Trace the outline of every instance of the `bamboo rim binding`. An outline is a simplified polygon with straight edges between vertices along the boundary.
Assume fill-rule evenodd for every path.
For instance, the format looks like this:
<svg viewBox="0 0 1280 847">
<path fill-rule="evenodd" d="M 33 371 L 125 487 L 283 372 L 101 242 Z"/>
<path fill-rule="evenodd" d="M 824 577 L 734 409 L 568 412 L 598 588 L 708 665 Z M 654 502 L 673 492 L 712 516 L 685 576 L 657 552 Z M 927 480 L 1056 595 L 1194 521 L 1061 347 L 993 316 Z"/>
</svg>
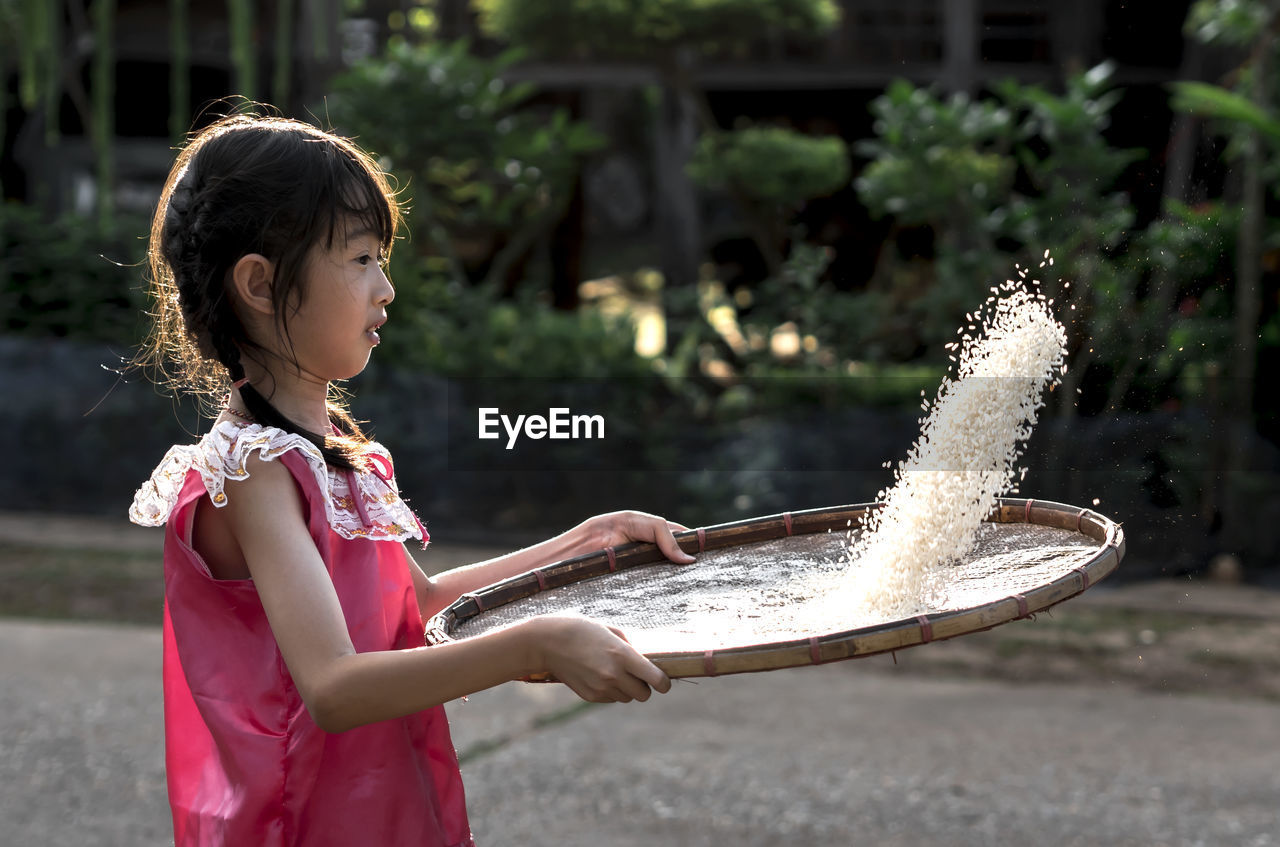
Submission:
<svg viewBox="0 0 1280 847">
<path fill-rule="evenodd" d="M 970 607 L 935 612 L 834 632 L 815 632 L 804 637 L 727 647 L 666 652 L 645 652 L 648 657 L 672 678 L 715 676 L 822 664 L 884 653 L 985 630 L 1030 616 L 1082 593 L 1115 570 L 1126 551 L 1121 526 L 1093 510 L 1042 500 L 1001 498 L 986 520 L 993 524 L 1031 524 L 1083 535 L 1096 545 L 1087 559 L 1048 582 Z M 637 543 L 602 550 L 542 567 L 464 596 L 431 619 L 427 626 L 427 643 L 452 641 L 458 628 L 479 615 L 546 592 L 600 577 L 606 582 L 610 574 L 624 574 L 632 568 L 670 564 L 655 545 Z M 683 550 L 694 554 L 796 536 L 843 531 L 880 504 L 863 504 L 790 512 L 681 532 L 675 537 Z"/>
</svg>

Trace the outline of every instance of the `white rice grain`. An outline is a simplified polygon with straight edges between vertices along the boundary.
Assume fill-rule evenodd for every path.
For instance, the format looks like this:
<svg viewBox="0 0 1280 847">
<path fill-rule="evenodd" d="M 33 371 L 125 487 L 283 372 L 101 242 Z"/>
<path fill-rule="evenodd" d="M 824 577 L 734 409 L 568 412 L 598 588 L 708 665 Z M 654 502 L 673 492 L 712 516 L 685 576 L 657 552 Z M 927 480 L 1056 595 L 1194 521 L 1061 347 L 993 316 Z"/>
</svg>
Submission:
<svg viewBox="0 0 1280 847">
<path fill-rule="evenodd" d="M 963 332 L 954 375 L 945 376 L 922 424 L 921 435 L 894 472 L 895 483 L 876 497 L 885 505 L 869 515 L 860 535 L 851 542 L 843 596 L 853 597 L 864 613 L 890 620 L 921 613 L 939 592 L 949 563 L 964 557 L 973 546 L 975 535 L 999 496 L 1010 491 L 1021 474 L 1017 464 L 1037 419 L 1046 386 L 1056 385 L 1064 366 L 1066 331 L 1054 317 L 1049 304 L 1021 272 L 1018 281 L 999 286 L 978 312 L 965 318 L 981 328 L 974 338 Z"/>
</svg>

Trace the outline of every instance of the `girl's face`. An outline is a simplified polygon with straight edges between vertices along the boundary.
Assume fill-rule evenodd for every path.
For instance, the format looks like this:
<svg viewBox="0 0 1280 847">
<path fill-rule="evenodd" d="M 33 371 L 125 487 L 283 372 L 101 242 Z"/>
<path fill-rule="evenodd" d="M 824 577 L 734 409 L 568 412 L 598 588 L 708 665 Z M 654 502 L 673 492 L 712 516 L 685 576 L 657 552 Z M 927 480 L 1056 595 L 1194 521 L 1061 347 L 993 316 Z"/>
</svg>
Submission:
<svg viewBox="0 0 1280 847">
<path fill-rule="evenodd" d="M 288 334 L 294 357 L 302 373 L 326 381 L 348 379 L 360 373 L 367 364 L 372 348 L 381 343 L 377 331 L 387 319 L 386 306 L 394 299 L 394 290 L 382 267 L 380 240 L 375 232 L 364 230 L 337 234 L 331 247 L 318 246 L 312 249 L 303 272 L 302 294 L 288 314 Z"/>
</svg>

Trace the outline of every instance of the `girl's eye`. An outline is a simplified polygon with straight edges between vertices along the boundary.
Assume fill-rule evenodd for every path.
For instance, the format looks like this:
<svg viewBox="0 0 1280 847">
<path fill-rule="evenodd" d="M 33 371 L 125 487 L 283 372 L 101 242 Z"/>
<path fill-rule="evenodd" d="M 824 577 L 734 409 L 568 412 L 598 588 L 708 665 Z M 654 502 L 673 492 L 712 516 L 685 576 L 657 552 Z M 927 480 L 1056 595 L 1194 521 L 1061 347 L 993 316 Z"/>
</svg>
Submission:
<svg viewBox="0 0 1280 847">
<path fill-rule="evenodd" d="M 387 263 L 387 258 L 380 254 L 376 258 L 368 254 L 363 254 L 356 259 L 357 262 L 363 266 L 367 266 L 371 263 L 376 263 L 377 265 L 385 267 Z"/>
</svg>

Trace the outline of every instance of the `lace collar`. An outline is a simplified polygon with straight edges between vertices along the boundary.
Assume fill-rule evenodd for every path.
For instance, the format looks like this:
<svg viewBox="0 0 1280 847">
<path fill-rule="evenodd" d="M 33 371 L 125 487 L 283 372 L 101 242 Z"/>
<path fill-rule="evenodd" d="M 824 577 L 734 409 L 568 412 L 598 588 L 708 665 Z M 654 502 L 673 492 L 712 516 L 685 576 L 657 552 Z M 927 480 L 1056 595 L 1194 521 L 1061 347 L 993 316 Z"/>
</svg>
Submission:
<svg viewBox="0 0 1280 847">
<path fill-rule="evenodd" d="M 129 515 L 132 522 L 146 526 L 161 526 L 168 520 L 190 469 L 198 470 L 212 503 L 219 508 L 227 503 L 226 481 L 248 478 L 247 461 L 255 451 L 263 461 L 271 461 L 291 450 L 298 450 L 305 459 L 323 495 L 328 524 L 341 538 L 403 541 L 411 537 L 426 542 L 428 537 L 410 508 L 399 495 L 388 452 L 378 443 L 369 444 L 368 470 L 356 473 L 329 467 L 317 447 L 302 436 L 254 423 L 227 421 L 216 424 L 197 444 L 172 446 L 145 484 L 137 490 Z"/>
</svg>

